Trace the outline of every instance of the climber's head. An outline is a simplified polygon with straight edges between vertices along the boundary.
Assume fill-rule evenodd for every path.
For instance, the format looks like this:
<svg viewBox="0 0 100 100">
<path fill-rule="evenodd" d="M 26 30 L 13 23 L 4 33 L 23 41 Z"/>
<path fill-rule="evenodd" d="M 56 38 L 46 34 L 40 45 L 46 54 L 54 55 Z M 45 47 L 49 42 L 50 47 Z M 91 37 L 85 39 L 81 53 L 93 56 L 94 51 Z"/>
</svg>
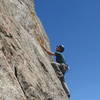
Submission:
<svg viewBox="0 0 100 100">
<path fill-rule="evenodd" d="M 56 47 L 56 51 L 61 52 L 65 51 L 64 50 L 64 45 L 59 45 Z"/>
</svg>

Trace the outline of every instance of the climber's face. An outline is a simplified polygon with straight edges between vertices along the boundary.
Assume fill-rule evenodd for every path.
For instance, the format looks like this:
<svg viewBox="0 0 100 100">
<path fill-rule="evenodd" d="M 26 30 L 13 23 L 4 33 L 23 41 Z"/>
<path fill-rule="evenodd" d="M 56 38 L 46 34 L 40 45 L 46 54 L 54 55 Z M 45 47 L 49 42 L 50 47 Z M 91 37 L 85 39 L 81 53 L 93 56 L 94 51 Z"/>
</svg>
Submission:
<svg viewBox="0 0 100 100">
<path fill-rule="evenodd" d="M 56 50 L 56 51 L 61 52 L 61 48 L 57 47 Z"/>
</svg>

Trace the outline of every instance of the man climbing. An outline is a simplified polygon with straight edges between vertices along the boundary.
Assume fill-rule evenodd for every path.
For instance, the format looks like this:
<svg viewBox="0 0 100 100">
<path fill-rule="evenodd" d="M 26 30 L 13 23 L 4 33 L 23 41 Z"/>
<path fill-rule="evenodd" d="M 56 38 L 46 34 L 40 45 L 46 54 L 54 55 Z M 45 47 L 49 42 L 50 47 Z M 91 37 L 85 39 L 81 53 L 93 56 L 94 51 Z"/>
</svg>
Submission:
<svg viewBox="0 0 100 100">
<path fill-rule="evenodd" d="M 66 84 L 65 85 L 64 76 L 65 72 L 69 69 L 68 65 L 66 63 L 64 58 L 62 54 L 63 51 L 64 53 L 64 46 L 62 45 L 58 45 L 56 48 L 56 52 L 55 53 L 50 51 L 43 46 L 45 45 L 41 45 L 41 46 L 49 55 L 57 57 L 56 58 L 56 62 L 52 62 L 51 64 L 53 67 L 57 75 L 60 80 L 65 91 L 68 95 L 69 98 L 70 96 L 70 94 Z"/>
<path fill-rule="evenodd" d="M 48 50 L 42 45 L 41 46 L 48 54 L 52 56 L 56 56 L 56 64 L 57 62 L 60 66 L 60 69 L 64 75 L 65 73 L 69 68 L 64 59 L 63 55 L 60 53 L 64 52 L 64 46 L 62 45 L 58 45 L 56 48 L 56 52 L 55 53 Z"/>
</svg>

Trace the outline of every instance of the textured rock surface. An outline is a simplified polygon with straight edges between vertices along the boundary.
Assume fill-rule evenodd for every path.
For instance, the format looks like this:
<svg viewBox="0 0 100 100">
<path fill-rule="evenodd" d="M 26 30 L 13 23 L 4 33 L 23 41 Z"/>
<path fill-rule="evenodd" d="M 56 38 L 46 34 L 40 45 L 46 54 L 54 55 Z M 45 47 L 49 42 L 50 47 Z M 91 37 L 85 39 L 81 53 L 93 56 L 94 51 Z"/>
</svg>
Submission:
<svg viewBox="0 0 100 100">
<path fill-rule="evenodd" d="M 54 71 L 50 63 L 50 59 L 47 55 L 42 49 L 40 45 L 41 39 L 41 37 L 44 41 L 46 47 L 49 48 L 49 41 L 38 18 L 35 13 L 34 8 L 33 0 L 0 0 L 0 100 L 68 100 L 67 96 L 63 89 L 61 84 Z"/>
</svg>

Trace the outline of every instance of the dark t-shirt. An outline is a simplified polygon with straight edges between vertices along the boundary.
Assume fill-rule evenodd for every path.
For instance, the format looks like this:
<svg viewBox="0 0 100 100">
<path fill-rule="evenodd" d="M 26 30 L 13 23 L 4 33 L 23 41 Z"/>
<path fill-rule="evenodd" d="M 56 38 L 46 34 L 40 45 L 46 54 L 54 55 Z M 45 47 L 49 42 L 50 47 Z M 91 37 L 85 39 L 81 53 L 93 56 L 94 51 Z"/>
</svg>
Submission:
<svg viewBox="0 0 100 100">
<path fill-rule="evenodd" d="M 55 52 L 56 59 L 56 63 L 57 62 L 61 64 L 66 64 L 63 56 L 60 52 Z"/>
</svg>

